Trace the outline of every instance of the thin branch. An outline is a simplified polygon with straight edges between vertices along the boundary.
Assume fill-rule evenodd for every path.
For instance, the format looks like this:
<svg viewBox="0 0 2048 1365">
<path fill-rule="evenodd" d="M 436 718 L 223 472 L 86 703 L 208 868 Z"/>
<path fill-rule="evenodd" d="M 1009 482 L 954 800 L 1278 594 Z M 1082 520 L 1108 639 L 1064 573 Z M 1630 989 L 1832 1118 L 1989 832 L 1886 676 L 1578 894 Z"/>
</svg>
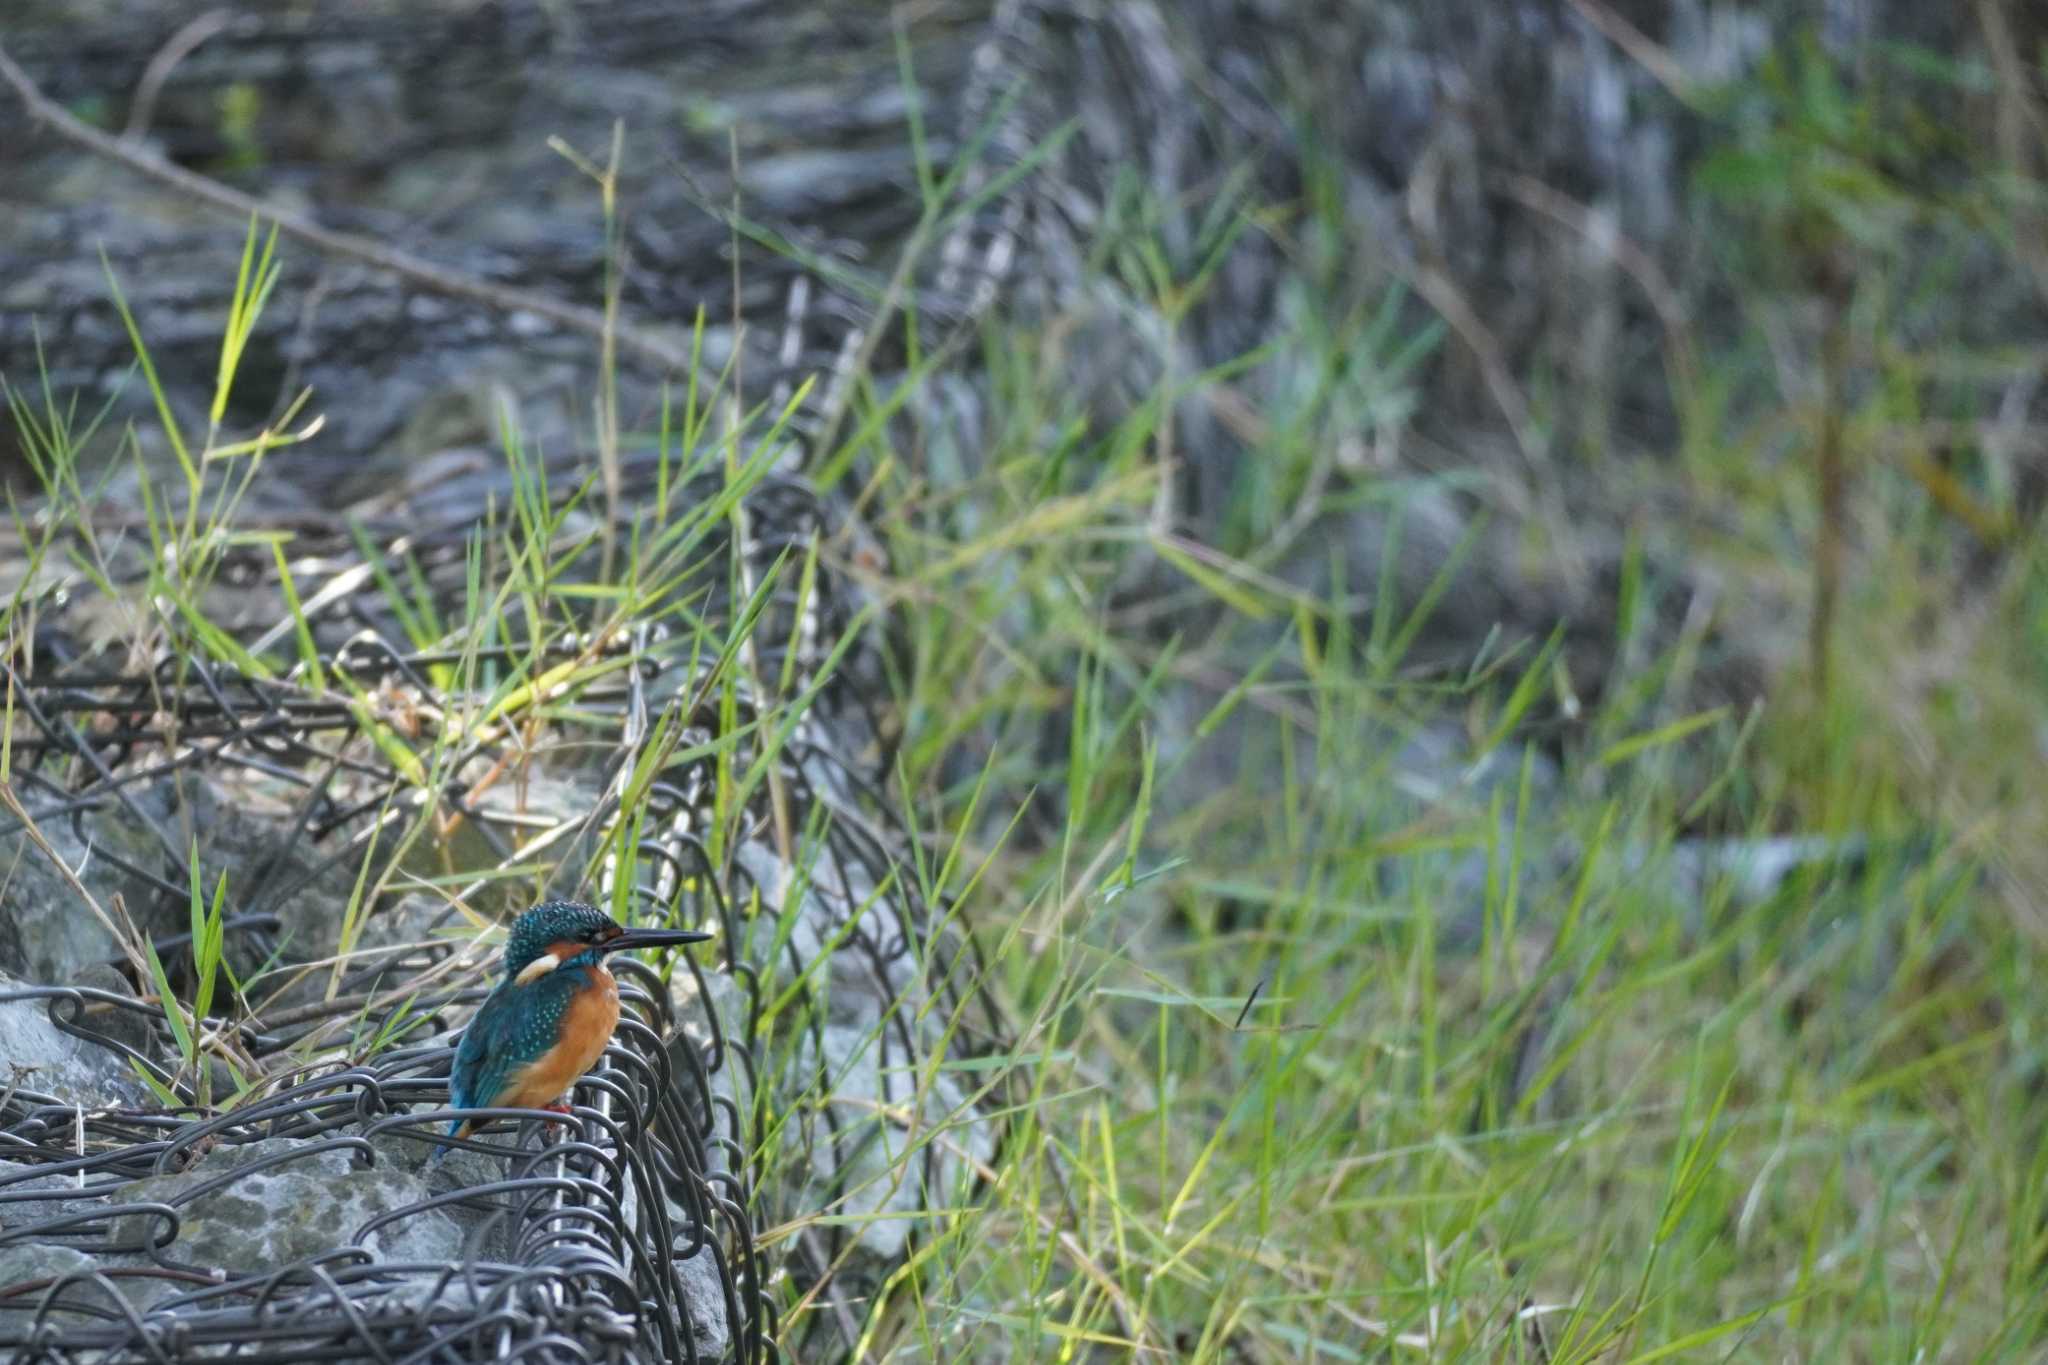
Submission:
<svg viewBox="0 0 2048 1365">
<path fill-rule="evenodd" d="M 1531 176 L 1520 174 L 1490 174 L 1489 185 L 1514 201 L 1574 231 L 1607 253 L 1640 287 L 1655 312 L 1666 335 L 1667 351 L 1677 378 L 1689 389 L 1698 372 L 1688 337 L 1686 310 L 1678 291 L 1656 260 L 1618 227 L 1614 215 L 1586 206 Z"/>
<path fill-rule="evenodd" d="M 180 28 L 150 60 L 137 87 L 122 138 L 129 143 L 139 143 L 148 129 L 164 84 L 178 64 L 205 42 L 231 25 L 234 16 L 227 9 L 213 9 L 202 13 Z"/>
<path fill-rule="evenodd" d="M 1996 132 L 2005 172 L 2018 184 L 2030 184 L 2035 178 L 2036 152 L 2048 138 L 2048 115 L 2033 95 L 2033 84 L 2022 49 L 2004 5 L 1995 0 L 1978 0 L 1977 10 L 1988 54 L 1991 58 L 1997 89 Z M 2048 215 L 2041 214 L 2032 198 L 2017 196 L 2010 198 L 2014 247 L 2039 295 L 2048 300 Z"/>
<path fill-rule="evenodd" d="M 1527 399 L 1510 370 L 1501 343 L 1453 279 L 1439 243 L 1436 202 L 1444 172 L 1445 154 L 1442 138 L 1433 138 L 1421 157 L 1405 191 L 1405 206 L 1414 244 L 1411 261 L 1395 258 L 1392 264 L 1465 344 L 1480 370 L 1481 379 L 1510 428 L 1521 456 L 1532 471 L 1542 475 L 1548 462 L 1545 443 Z"/>
<path fill-rule="evenodd" d="M 1680 102 L 1691 106 L 1694 102 L 1693 82 L 1668 49 L 1656 42 L 1600 0 L 1569 0 L 1584 21 L 1629 56 Z"/>
<path fill-rule="evenodd" d="M 534 292 L 496 284 L 433 263 L 362 236 L 329 229 L 294 211 L 268 204 L 210 178 L 169 163 L 135 145 L 88 126 L 52 102 L 0 46 L 0 80 L 13 89 L 32 118 L 67 141 L 198 200 L 246 219 L 254 214 L 272 222 L 283 232 L 326 253 L 350 258 L 399 277 L 432 292 L 477 302 L 500 312 L 527 312 L 569 330 L 603 340 L 609 328 L 604 313 Z M 688 351 L 652 333 L 620 324 L 614 331 L 618 345 L 670 369 L 687 369 Z"/>
</svg>

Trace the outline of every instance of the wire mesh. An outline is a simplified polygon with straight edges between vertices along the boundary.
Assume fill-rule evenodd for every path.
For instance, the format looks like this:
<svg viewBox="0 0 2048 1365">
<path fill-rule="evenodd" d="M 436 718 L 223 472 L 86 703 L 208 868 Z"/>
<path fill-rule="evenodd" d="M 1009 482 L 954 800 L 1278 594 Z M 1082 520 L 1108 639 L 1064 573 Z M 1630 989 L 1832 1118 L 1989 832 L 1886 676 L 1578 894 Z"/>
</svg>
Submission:
<svg viewBox="0 0 2048 1365">
<path fill-rule="evenodd" d="M 701 1068 L 697 1051 L 660 1046 L 671 1020 L 657 979 L 628 965 L 621 1033 L 602 1066 L 578 1088 L 578 1101 L 540 1142 L 479 1138 L 471 1145 L 500 1154 L 502 1173 L 479 1183 L 418 1184 L 424 1193 L 336 1231 L 339 1245 L 290 1266 L 233 1274 L 177 1256 L 186 1213 L 246 1184 L 259 1200 L 289 1187 L 270 1177 L 338 1154 L 359 1174 L 412 1166 L 437 1140 L 452 1049 L 444 1043 L 392 1052 L 364 1065 L 334 1065 L 215 1118 L 194 1111 L 81 1113 L 55 1097 L 16 1092 L 1 1148 L 19 1169 L 0 1179 L 0 1208 L 41 1215 L 7 1223 L 0 1248 L 27 1240 L 128 1261 L 0 1287 L 0 1343 L 25 1360 L 181 1360 L 231 1350 L 235 1360 L 694 1360 L 732 1358 L 760 1359 L 772 1324 L 753 1250 L 743 1183 L 708 1166 L 705 1146 L 731 1140 L 685 1112 L 670 1073 L 674 1054 Z M 462 1251 L 452 1262 L 393 1259 L 371 1251 L 383 1229 L 447 1210 L 462 1214 Z M 54 1022 L 75 1033 L 89 996 L 63 987 L 7 991 L 5 1000 L 47 999 Z M 694 1321 L 683 1275 L 692 1269 L 721 1292 L 716 1325 Z M 170 1290 L 140 1309 L 121 1282 L 154 1281 Z M 147 1197 L 161 1176 L 201 1177 L 160 1198 Z"/>
<path fill-rule="evenodd" d="M 854 618 L 848 592 L 825 568 L 805 590 L 776 585 L 753 627 L 759 674 L 817 687 L 816 703 L 792 727 L 740 823 L 757 832 L 789 820 L 805 837 L 802 876 L 830 922 L 799 943 L 753 922 L 770 869 L 708 845 L 720 790 L 712 736 L 753 736 L 733 750 L 743 768 L 760 750 L 752 699 L 701 695 L 698 660 L 653 626 L 443 652 L 404 649 L 377 574 L 401 569 L 444 602 L 459 594 L 476 528 L 414 516 L 343 542 L 306 532 L 294 572 L 326 686 L 184 654 L 136 671 L 108 667 L 53 613 L 5 675 L 16 718 L 8 742 L 18 817 L 6 831 L 62 862 L 52 838 L 98 862 L 99 885 L 123 888 L 94 913 L 141 926 L 174 988 L 187 994 L 202 966 L 185 921 L 195 809 L 201 859 L 228 857 L 208 841 L 241 820 L 262 833 L 240 857 L 222 927 L 227 963 L 284 985 L 190 1026 L 254 1084 L 231 1103 L 208 1103 L 234 1082 L 191 1060 L 141 964 L 113 959 L 121 988 L 69 983 L 0 990 L 0 1009 L 34 1003 L 57 1030 L 130 1068 L 159 1098 L 95 1109 L 18 1077 L 0 1101 L 0 1346 L 26 1361 L 734 1360 L 778 1359 L 777 1278 L 813 1285 L 841 1261 L 841 1230 L 805 1234 L 770 1258 L 756 1242 L 760 1218 L 791 1196 L 752 1188 L 778 1088 L 760 1075 L 759 1034 L 768 976 L 805 996 L 812 953 L 896 1005 L 935 989 L 949 1019 L 969 1013 L 980 968 L 967 939 L 919 904 L 896 873 L 905 837 L 876 788 L 887 761 L 867 637 L 823 669 Z M 637 921 L 716 928 L 715 962 L 679 954 L 665 969 L 622 963 L 623 1020 L 604 1062 L 577 1086 L 567 1115 L 510 1112 L 440 1163 L 425 1159 L 445 1126 L 450 1032 L 483 995 L 457 904 L 505 915 L 544 866 L 550 893 L 579 891 Z M 462 877 L 442 876 L 438 901 L 394 891 L 359 910 L 368 925 L 396 918 L 404 932 L 278 971 L 304 956 L 302 901 L 336 882 L 380 884 L 408 819 L 430 819 L 448 841 L 472 840 Z M 554 706 L 544 737 L 504 724 L 437 733 L 468 702 L 443 685 L 452 667 L 509 669 L 607 660 Z M 336 1187 L 352 1192 L 310 1253 L 227 1267 L 187 1257 L 233 1209 L 260 1223 L 292 1199 L 327 1199 Z M 824 534 L 824 510 L 797 480 L 772 478 L 749 496 L 746 562 L 761 569 Z M 841 1128 L 827 1105 L 777 1128 L 785 1169 L 845 1170 Z M 880 1022 L 881 1066 L 915 1064 L 928 1046 L 905 1007 Z M 9 1251 L 76 1252 L 65 1268 L 8 1282 Z M 630 784 L 663 729 L 673 736 L 621 828 Z M 997 1037 L 998 1020 L 982 1012 L 958 1032 L 972 1047 Z M 550 806 L 523 781 L 536 768 L 567 786 Z M 242 633 L 253 649 L 279 639 L 283 616 Z M 261 565 L 243 569 L 243 587 L 275 589 Z M 478 506 L 489 490 L 467 488 L 450 505 Z"/>
</svg>

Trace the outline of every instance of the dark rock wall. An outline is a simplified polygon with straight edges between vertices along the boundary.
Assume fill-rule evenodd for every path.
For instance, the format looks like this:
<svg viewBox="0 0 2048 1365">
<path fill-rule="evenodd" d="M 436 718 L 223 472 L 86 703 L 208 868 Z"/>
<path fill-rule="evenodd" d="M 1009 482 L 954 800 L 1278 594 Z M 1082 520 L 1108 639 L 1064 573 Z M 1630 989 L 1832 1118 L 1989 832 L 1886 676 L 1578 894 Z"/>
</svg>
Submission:
<svg viewBox="0 0 2048 1365">
<path fill-rule="evenodd" d="M 732 231 L 704 206 L 731 204 L 729 132 L 738 138 L 741 211 L 808 249 L 853 259 L 884 253 L 915 217 L 904 109 L 885 6 L 819 7 L 805 15 L 767 4 L 361 4 L 243 5 L 169 72 L 140 139 L 171 161 L 469 275 L 595 307 L 602 303 L 607 248 L 599 187 L 547 144 L 555 137 L 602 166 L 616 119 L 627 129 L 619 193 L 624 225 L 623 312 L 684 342 L 698 308 L 707 311 L 711 362 L 722 361 L 732 310 Z M 287 242 L 287 271 L 254 346 L 234 416 L 255 423 L 308 383 L 331 424 L 318 452 L 291 459 L 315 497 L 337 470 L 398 444 L 420 453 L 493 433 L 487 404 L 458 402 L 499 382 L 583 433 L 596 346 L 588 337 L 560 337 L 539 319 L 491 312 Z M 0 158 L 0 367 L 17 385 L 36 373 L 36 329 L 58 385 L 107 388 L 132 358 L 96 260 L 103 246 L 168 382 L 194 411 L 209 393 L 224 302 L 241 242 L 235 221 L 26 127 L 10 96 Z M 144 3 L 115 6 L 36 5 L 0 30 L 0 39 L 53 99 L 112 132 L 128 126 L 150 63 L 189 18 L 188 6 Z M 741 246 L 741 311 L 762 329 L 755 374 L 768 371 L 794 268 L 771 249 Z M 957 83 L 970 23 L 941 12 L 913 27 L 925 75 Z M 831 355 L 798 349 L 794 368 L 820 368 Z"/>
<path fill-rule="evenodd" d="M 1340 393 L 1308 440 L 1332 451 L 1335 489 L 1414 474 L 1458 484 L 1409 506 L 1400 595 L 1417 597 L 1482 507 L 1497 526 L 1440 611 L 1445 656 L 1463 655 L 1496 622 L 1542 632 L 1560 615 L 1605 629 L 1623 525 L 1636 510 L 1613 456 L 1666 460 L 1685 437 L 1669 374 L 1674 325 L 1708 353 L 1749 329 L 1733 205 L 1705 201 L 1695 183 L 1702 157 L 1752 122 L 1730 89 L 1812 32 L 1854 82 L 1896 82 L 1901 49 L 1983 65 L 1978 10 L 1909 0 L 1533 0 L 1341 4 L 959 0 L 908 12 L 924 125 L 940 166 L 1014 93 L 988 150 L 992 174 L 1071 118 L 1075 135 L 1038 175 L 988 204 L 963 236 L 979 249 L 1008 234 L 999 295 L 1016 316 L 1079 314 L 1072 388 L 1102 418 L 1127 410 L 1169 366 L 1185 375 L 1280 338 L 1273 360 L 1239 381 L 1242 400 L 1271 419 L 1331 370 Z M 477 277 L 595 306 L 603 290 L 607 241 L 596 186 L 546 145 L 553 136 L 602 163 L 615 119 L 624 122 L 622 308 L 632 322 L 680 341 L 702 307 L 713 365 L 729 353 L 734 306 L 730 163 L 737 152 L 742 216 L 830 268 L 807 284 L 790 256 L 752 239 L 737 247 L 748 386 L 825 369 L 874 307 L 918 212 L 906 100 L 887 5 L 396 3 L 231 6 L 145 101 L 149 67 L 192 15 L 160 0 L 16 4 L 0 37 L 52 97 L 111 131 L 149 110 L 138 136 L 174 161 Z M 552 452 L 588 447 L 595 343 L 286 244 L 287 273 L 250 357 L 233 418 L 253 424 L 309 383 L 330 425 L 319 443 L 272 466 L 319 508 L 376 490 L 393 462 L 492 444 L 497 395 L 513 394 Z M 95 254 L 103 246 L 184 409 L 204 406 L 240 233 L 234 222 L 23 126 L 12 103 L 0 149 L 0 373 L 21 385 L 44 356 L 58 385 L 107 390 L 130 363 Z M 1310 473 L 1264 469 L 1207 397 L 1183 414 L 1173 510 L 1197 537 L 1257 557 Z M 1137 222 L 1185 278 L 1215 245 L 1213 205 L 1229 197 L 1261 218 L 1223 253 L 1205 299 L 1170 330 L 1101 248 Z M 1266 566 L 1314 583 L 1340 543 L 1354 584 L 1378 574 L 1386 518 L 1371 507 L 1296 528 Z M 1984 307 L 1939 322 L 1995 339 L 2039 332 L 2042 302 L 1989 259 L 1965 263 L 1958 283 L 1983 289 Z M 1937 89 L 1920 113 L 1983 145 L 1997 122 L 1992 95 Z M 625 353 L 626 424 L 652 425 L 656 372 Z M 1444 335 L 1393 374 L 1395 343 L 1438 324 Z M 1374 351 L 1359 330 L 1392 297 L 1394 328 Z M 989 434 L 973 406 L 954 441 L 972 454 Z M 943 313 L 945 270 L 919 275 Z M 2012 9 L 2020 51 L 2040 22 Z"/>
</svg>

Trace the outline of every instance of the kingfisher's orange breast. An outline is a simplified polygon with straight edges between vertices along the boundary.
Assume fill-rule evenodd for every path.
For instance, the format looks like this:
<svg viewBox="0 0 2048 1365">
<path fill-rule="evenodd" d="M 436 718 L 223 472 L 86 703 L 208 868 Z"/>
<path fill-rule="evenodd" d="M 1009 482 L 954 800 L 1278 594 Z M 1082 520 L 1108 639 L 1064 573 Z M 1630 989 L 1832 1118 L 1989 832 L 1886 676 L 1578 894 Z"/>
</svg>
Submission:
<svg viewBox="0 0 2048 1365">
<path fill-rule="evenodd" d="M 601 966 L 589 969 L 593 986 L 577 992 L 564 1013 L 559 1042 L 517 1074 L 507 1098 L 500 1103 L 512 1107 L 543 1107 L 561 1097 L 596 1063 L 611 1039 L 621 1013 L 616 979 Z"/>
</svg>

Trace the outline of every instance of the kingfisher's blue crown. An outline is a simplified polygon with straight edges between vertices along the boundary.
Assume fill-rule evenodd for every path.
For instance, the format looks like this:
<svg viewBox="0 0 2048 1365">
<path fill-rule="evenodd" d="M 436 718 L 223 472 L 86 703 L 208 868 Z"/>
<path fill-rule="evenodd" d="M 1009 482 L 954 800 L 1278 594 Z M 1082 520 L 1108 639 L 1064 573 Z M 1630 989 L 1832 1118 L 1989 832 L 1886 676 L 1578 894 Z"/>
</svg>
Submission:
<svg viewBox="0 0 2048 1365">
<path fill-rule="evenodd" d="M 515 976 L 557 942 L 567 941 L 595 944 L 617 935 L 621 929 L 610 917 L 589 905 L 570 901 L 549 901 L 524 912 L 513 922 L 505 948 L 503 961 L 505 976 Z"/>
</svg>

